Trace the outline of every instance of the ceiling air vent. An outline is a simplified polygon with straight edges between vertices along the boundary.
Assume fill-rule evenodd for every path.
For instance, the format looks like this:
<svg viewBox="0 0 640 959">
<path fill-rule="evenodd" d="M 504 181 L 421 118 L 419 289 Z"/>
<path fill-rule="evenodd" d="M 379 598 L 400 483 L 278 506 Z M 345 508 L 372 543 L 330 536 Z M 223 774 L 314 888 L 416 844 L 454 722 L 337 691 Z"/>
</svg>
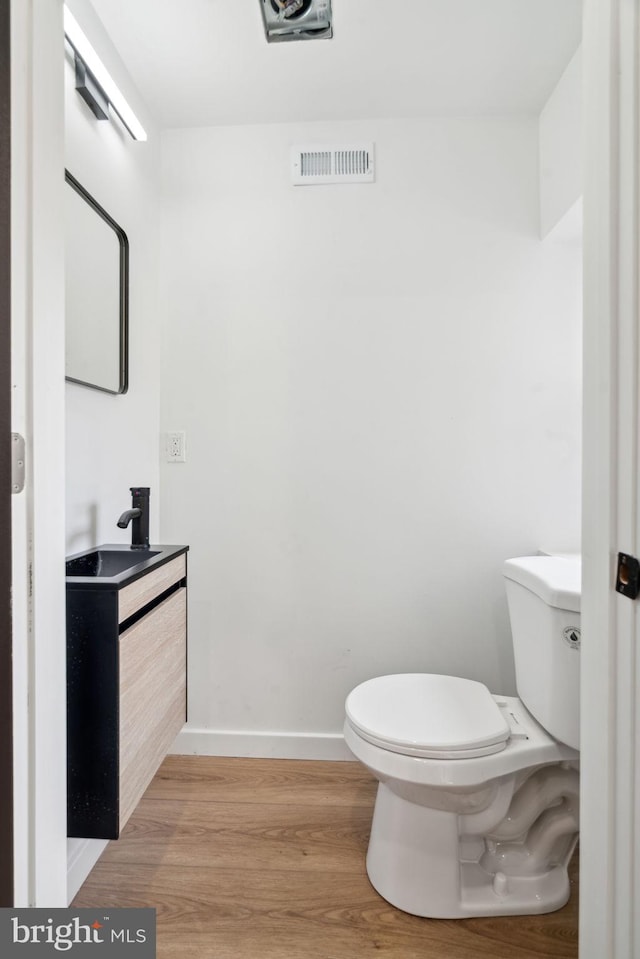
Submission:
<svg viewBox="0 0 640 959">
<path fill-rule="evenodd" d="M 374 182 L 374 147 L 373 143 L 345 146 L 328 146 L 324 145 L 296 146 L 292 148 L 292 178 L 294 185 L 306 185 Z"/>
<path fill-rule="evenodd" d="M 329 39 L 333 36 L 331 5 L 331 0 L 261 0 L 262 11 L 267 41 L 272 42 L 319 39 Z"/>
</svg>

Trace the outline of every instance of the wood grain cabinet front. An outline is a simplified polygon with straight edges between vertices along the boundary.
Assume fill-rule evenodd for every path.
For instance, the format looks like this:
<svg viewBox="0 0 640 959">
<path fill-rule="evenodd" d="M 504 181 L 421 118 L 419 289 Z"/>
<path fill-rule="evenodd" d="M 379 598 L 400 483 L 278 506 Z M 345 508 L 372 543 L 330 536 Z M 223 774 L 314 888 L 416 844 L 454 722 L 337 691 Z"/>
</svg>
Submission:
<svg viewBox="0 0 640 959">
<path fill-rule="evenodd" d="M 182 555 L 118 590 L 67 587 L 68 793 L 68 835 L 89 838 L 117 838 L 186 720 L 187 696 L 186 681 L 187 637 L 186 556 Z"/>
<path fill-rule="evenodd" d="M 186 710 L 186 589 L 182 587 L 120 636 L 119 671 L 120 710 L 119 715 L 119 802 L 121 827 L 127 820 L 185 722 Z"/>
</svg>

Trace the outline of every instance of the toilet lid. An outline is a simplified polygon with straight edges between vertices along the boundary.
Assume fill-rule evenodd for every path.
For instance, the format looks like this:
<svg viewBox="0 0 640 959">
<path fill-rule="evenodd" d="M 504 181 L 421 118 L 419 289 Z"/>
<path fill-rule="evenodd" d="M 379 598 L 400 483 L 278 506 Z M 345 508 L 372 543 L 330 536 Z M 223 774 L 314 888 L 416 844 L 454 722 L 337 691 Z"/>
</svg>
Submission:
<svg viewBox="0 0 640 959">
<path fill-rule="evenodd" d="M 498 752 L 505 748 L 510 732 L 508 723 L 486 686 L 478 682 L 457 677 L 429 674 L 398 674 L 371 679 L 355 688 L 345 701 L 347 718 L 356 732 L 366 740 L 391 751 L 425 758 L 446 759 L 472 758 Z"/>
</svg>

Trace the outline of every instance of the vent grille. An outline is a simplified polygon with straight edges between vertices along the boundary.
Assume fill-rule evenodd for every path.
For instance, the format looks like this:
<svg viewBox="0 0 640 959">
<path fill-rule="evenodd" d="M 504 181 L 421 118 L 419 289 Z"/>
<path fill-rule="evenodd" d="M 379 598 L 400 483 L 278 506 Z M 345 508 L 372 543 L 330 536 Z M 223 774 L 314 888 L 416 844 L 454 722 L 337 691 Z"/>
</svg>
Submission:
<svg viewBox="0 0 640 959">
<path fill-rule="evenodd" d="M 330 151 L 318 152 L 309 152 L 305 151 L 300 153 L 300 175 L 302 178 L 313 177 L 323 177 L 332 175 L 332 155 Z"/>
<path fill-rule="evenodd" d="M 347 146 L 296 146 L 292 148 L 292 177 L 294 185 L 301 185 L 374 182 L 374 144 L 370 143 Z"/>
</svg>

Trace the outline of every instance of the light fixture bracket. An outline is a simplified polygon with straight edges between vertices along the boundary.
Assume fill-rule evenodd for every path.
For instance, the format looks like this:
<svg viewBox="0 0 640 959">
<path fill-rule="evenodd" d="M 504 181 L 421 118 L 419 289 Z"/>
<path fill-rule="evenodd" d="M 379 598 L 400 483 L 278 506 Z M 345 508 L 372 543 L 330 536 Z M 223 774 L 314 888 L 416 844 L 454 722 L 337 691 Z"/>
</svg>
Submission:
<svg viewBox="0 0 640 959">
<path fill-rule="evenodd" d="M 75 62 L 75 85 L 78 92 L 98 120 L 109 120 L 109 101 L 104 91 L 79 55 L 75 52 L 74 56 Z"/>
</svg>

